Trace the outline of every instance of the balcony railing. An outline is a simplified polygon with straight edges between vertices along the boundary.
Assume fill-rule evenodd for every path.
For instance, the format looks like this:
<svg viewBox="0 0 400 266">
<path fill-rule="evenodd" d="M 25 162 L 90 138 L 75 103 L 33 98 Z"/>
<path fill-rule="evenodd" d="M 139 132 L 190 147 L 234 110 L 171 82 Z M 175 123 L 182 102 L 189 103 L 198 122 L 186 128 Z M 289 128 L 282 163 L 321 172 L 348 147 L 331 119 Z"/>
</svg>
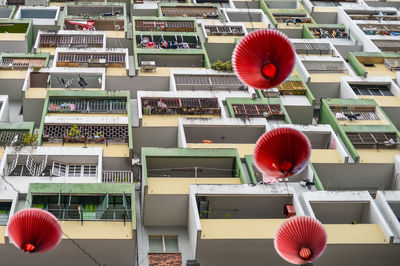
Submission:
<svg viewBox="0 0 400 266">
<path fill-rule="evenodd" d="M 325 43 L 293 43 L 296 53 L 300 54 L 311 55 L 334 55 L 334 51 L 331 49 L 329 44 Z"/>
<path fill-rule="evenodd" d="M 220 109 L 217 98 L 142 98 L 143 114 L 172 114 L 170 115 L 179 114 L 189 115 L 214 114 L 220 114 Z"/>
<path fill-rule="evenodd" d="M 103 47 L 103 35 L 93 35 L 95 34 L 86 35 L 76 34 L 72 35 L 68 35 L 40 34 L 39 47 L 68 47 L 75 48 L 98 47 Z"/>
<path fill-rule="evenodd" d="M 224 26 L 210 25 L 206 25 L 205 28 L 207 35 L 212 36 L 244 36 L 243 28 L 240 26 Z"/>
<path fill-rule="evenodd" d="M 71 53 L 63 52 L 58 54 L 57 66 L 65 67 L 82 66 L 97 66 L 104 65 L 117 67 L 121 67 L 125 66 L 125 53 Z"/>
<path fill-rule="evenodd" d="M 108 99 L 86 100 L 74 100 L 52 99 L 49 100 L 48 112 L 64 112 L 87 113 L 120 113 L 124 114 L 128 112 L 127 111 L 126 100 L 120 99 Z"/>
<path fill-rule="evenodd" d="M 44 67 L 46 62 L 46 58 L 20 58 L 4 57 L 6 58 L 2 58 L 2 60 L 0 63 L 0 68 L 12 68 L 10 69 L 19 68 L 23 68 L 34 67 L 32 68 L 40 67 Z"/>
<path fill-rule="evenodd" d="M 141 20 L 136 20 L 135 23 L 135 29 L 138 31 L 156 31 L 177 32 L 194 32 L 195 30 L 195 26 L 194 22 L 190 21 L 161 21 Z"/>
<path fill-rule="evenodd" d="M 205 90 L 209 89 L 222 90 L 241 90 L 246 91 L 249 89 L 234 75 L 188 75 L 178 74 L 174 75 L 177 89 L 180 90 Z"/>
<path fill-rule="evenodd" d="M 347 133 L 347 136 L 350 140 L 354 147 L 364 149 L 378 148 L 381 149 L 396 149 L 399 147 L 400 143 L 396 133 L 390 133 L 370 132 L 365 132 L 361 133 Z"/>
<path fill-rule="evenodd" d="M 257 104 L 259 105 L 253 104 L 233 104 L 232 107 L 233 108 L 235 117 L 239 118 L 254 117 L 264 117 L 270 120 L 283 120 L 285 119 L 285 115 L 281 108 L 282 107 L 278 104 Z"/>
<path fill-rule="evenodd" d="M 67 220 L 78 221 L 108 220 L 109 221 L 131 221 L 131 213 L 125 209 L 108 209 L 104 210 L 100 209 L 92 210 L 87 210 L 79 208 L 61 208 L 59 209 L 48 209 L 46 210 L 58 218 L 56 219 L 67 221 Z"/>
<path fill-rule="evenodd" d="M 348 39 L 350 38 L 345 29 L 333 28 L 309 28 L 309 29 L 313 34 L 316 38 L 320 39 L 321 38 L 329 38 L 344 39 Z"/>
<path fill-rule="evenodd" d="M 103 171 L 102 174 L 102 182 L 109 183 L 133 183 L 133 172 L 131 171 Z"/>
<path fill-rule="evenodd" d="M 163 16 L 176 17 L 181 17 L 183 16 L 201 18 L 217 18 L 219 17 L 218 13 L 218 9 L 214 7 L 195 7 L 197 6 L 189 7 L 185 7 L 181 6 L 181 7 L 177 6 L 179 7 L 161 7 L 161 9 Z"/>
<path fill-rule="evenodd" d="M 380 120 L 380 119 L 376 113 L 375 107 L 365 106 L 331 106 L 330 108 L 331 110 L 335 115 L 338 120 Z"/>
<path fill-rule="evenodd" d="M 1 146 L 13 144 L 15 145 L 19 145 L 23 144 L 23 134 L 27 132 L 8 131 L 0 131 L 0 144 Z M 15 140 L 16 140 L 14 143 L 12 142 Z"/>
<path fill-rule="evenodd" d="M 43 133 L 43 141 L 54 142 L 70 142 L 93 143 L 128 143 L 128 126 L 78 126 L 79 134 L 78 136 L 69 136 L 68 134 L 73 126 L 70 125 L 45 125 Z"/>
<path fill-rule="evenodd" d="M 372 40 L 373 43 L 382 51 L 399 52 L 400 50 L 400 41 L 396 40 Z"/>
</svg>

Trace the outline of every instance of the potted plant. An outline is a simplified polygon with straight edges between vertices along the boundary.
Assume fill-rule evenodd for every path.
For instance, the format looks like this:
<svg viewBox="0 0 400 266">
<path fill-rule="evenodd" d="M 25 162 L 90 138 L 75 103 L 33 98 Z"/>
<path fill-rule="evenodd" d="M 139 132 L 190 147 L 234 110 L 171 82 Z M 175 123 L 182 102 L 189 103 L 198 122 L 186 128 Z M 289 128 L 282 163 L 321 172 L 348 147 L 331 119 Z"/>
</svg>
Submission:
<svg viewBox="0 0 400 266">
<path fill-rule="evenodd" d="M 24 133 L 23 136 L 23 142 L 25 146 L 33 146 L 37 144 L 38 134 L 33 134 L 29 132 L 28 133 Z"/>
<path fill-rule="evenodd" d="M 68 140 L 71 140 L 75 142 L 79 142 L 79 138 L 80 130 L 79 130 L 77 125 L 75 123 L 72 128 L 69 130 L 68 135 Z"/>
<path fill-rule="evenodd" d="M 103 132 L 99 132 L 100 134 L 99 142 L 101 143 L 105 142 L 105 138 Z"/>
</svg>

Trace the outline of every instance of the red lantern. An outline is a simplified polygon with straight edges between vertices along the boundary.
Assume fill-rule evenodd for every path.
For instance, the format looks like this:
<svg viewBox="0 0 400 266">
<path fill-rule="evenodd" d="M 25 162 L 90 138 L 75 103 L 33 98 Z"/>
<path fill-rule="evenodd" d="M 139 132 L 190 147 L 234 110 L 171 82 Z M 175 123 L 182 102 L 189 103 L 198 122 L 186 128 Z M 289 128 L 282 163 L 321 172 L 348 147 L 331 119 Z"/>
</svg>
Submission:
<svg viewBox="0 0 400 266">
<path fill-rule="evenodd" d="M 234 50 L 232 58 L 233 66 L 237 75 L 242 82 L 256 89 L 267 89 L 275 87 L 283 82 L 292 73 L 295 62 L 295 54 L 293 46 L 287 37 L 282 33 L 276 30 L 268 29 L 263 29 L 252 32 L 243 38 Z"/>
<path fill-rule="evenodd" d="M 28 253 L 36 253 L 49 251 L 54 248 L 60 243 L 62 235 L 62 229 L 56 217 L 47 211 L 40 209 L 30 208 L 32 209 L 25 209 L 18 212 L 12 216 L 8 223 L 8 232 L 10 238 L 18 248 Z"/>
<path fill-rule="evenodd" d="M 254 160 L 258 169 L 267 176 L 278 178 L 289 177 L 302 171 L 307 166 L 311 153 L 311 145 L 307 137 L 301 132 L 295 129 L 289 128 L 279 128 L 270 131 L 265 134 L 257 141 L 254 153 Z"/>
<path fill-rule="evenodd" d="M 283 223 L 277 231 L 274 241 L 274 245 L 277 252 L 283 259 L 293 264 L 304 264 L 315 260 L 323 254 L 327 243 L 327 234 L 325 229 L 319 221 L 311 217 L 303 216 L 295 216 Z"/>
</svg>

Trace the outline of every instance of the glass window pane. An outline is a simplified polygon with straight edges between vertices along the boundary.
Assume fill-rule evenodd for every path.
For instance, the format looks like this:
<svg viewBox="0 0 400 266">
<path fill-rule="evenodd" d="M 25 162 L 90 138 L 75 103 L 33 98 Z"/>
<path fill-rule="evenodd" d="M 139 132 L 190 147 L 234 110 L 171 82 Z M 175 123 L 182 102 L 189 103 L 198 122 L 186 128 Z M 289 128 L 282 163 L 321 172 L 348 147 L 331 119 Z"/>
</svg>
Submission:
<svg viewBox="0 0 400 266">
<path fill-rule="evenodd" d="M 179 252 L 178 247 L 178 241 L 177 236 L 166 236 L 164 237 L 165 241 L 165 244 L 166 252 Z"/>
<path fill-rule="evenodd" d="M 149 236 L 149 252 L 153 252 L 158 253 L 164 252 L 163 250 L 162 237 L 160 236 Z"/>
</svg>

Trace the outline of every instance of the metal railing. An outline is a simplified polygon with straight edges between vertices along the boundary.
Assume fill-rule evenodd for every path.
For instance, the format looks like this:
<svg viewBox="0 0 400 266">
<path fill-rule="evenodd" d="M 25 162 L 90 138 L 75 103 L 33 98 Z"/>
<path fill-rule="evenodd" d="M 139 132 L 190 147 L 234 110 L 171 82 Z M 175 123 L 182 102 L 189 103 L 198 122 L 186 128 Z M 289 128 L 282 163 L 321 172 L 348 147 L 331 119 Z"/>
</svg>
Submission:
<svg viewBox="0 0 400 266">
<path fill-rule="evenodd" d="M 101 210 L 103 209 L 88 210 L 80 208 L 61 208 L 57 209 L 47 209 L 47 211 L 53 214 L 56 218 L 60 220 L 85 221 L 91 221 L 95 220 L 102 221 L 106 220 L 111 221 L 131 221 L 131 210 L 119 209 L 111 209 Z"/>
<path fill-rule="evenodd" d="M 103 171 L 102 174 L 102 182 L 111 183 L 133 183 L 133 172 L 131 171 Z"/>
</svg>

